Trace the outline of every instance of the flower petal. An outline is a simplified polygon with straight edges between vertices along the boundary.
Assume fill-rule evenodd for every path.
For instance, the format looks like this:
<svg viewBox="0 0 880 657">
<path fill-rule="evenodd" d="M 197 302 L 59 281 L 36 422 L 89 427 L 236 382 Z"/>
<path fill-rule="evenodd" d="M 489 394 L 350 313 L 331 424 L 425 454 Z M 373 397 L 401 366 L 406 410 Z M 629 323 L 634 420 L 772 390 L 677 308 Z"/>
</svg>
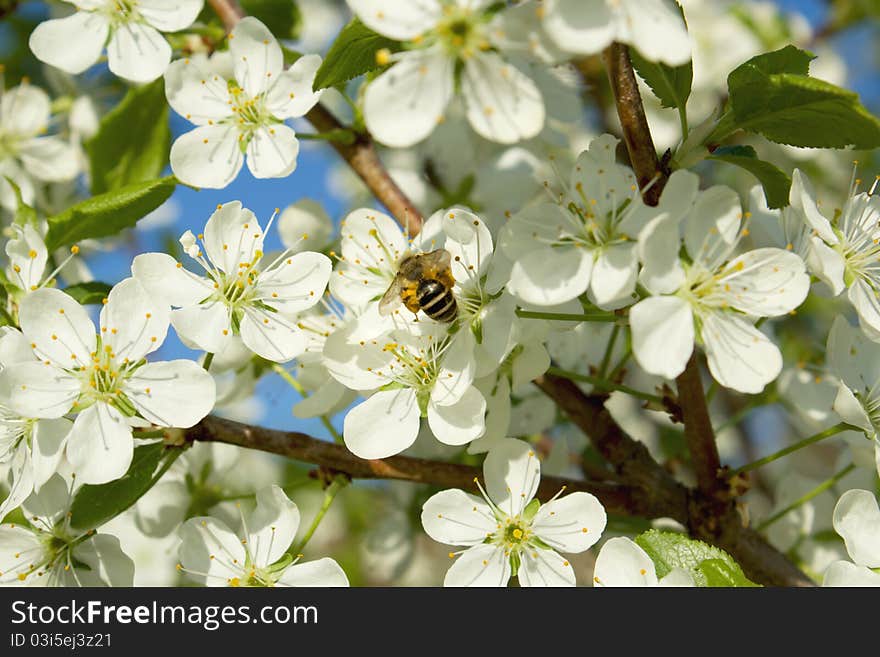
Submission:
<svg viewBox="0 0 880 657">
<path fill-rule="evenodd" d="M 227 81 L 198 61 L 187 58 L 171 62 L 164 75 L 166 98 L 174 111 L 196 125 L 204 125 L 211 121 L 219 121 L 232 115 L 229 103 L 229 94 Z"/>
<path fill-rule="evenodd" d="M 687 251 L 693 260 L 700 263 L 709 271 L 715 271 L 728 257 L 738 241 L 740 228 L 743 216 L 739 196 L 732 188 L 718 185 L 705 190 L 699 194 L 689 215 L 685 220 L 684 229 L 684 238 Z"/>
<path fill-rule="evenodd" d="M 740 392 L 756 394 L 762 391 L 764 387 L 778 376 L 782 368 L 782 356 L 777 346 L 763 333 L 743 319 L 730 313 L 720 312 L 710 312 L 702 316 L 701 338 L 703 342 L 712 376 L 722 385 Z"/>
<path fill-rule="evenodd" d="M 30 49 L 39 60 L 73 74 L 81 73 L 97 62 L 108 36 L 109 30 L 109 21 L 107 16 L 98 12 L 77 12 L 72 15 L 64 18 L 45 21 L 39 24 L 30 35 L 29 42 Z"/>
<path fill-rule="evenodd" d="M 286 362 L 302 354 L 306 351 L 308 344 L 305 337 L 295 321 L 286 318 L 277 312 L 271 312 L 255 307 L 247 307 L 240 326 L 241 338 L 247 348 L 262 357 L 268 360 L 281 363 Z"/>
<path fill-rule="evenodd" d="M 592 253 L 584 249 L 572 247 L 553 248 L 548 246 L 533 250 L 517 259 L 512 269 L 508 289 L 518 297 L 529 303 L 545 306 L 563 303 L 577 297 L 585 292 L 589 285 L 593 266 Z"/>
<path fill-rule="evenodd" d="M 798 169 L 794 169 L 792 176 L 792 186 L 789 193 L 791 207 L 801 213 L 808 226 L 817 233 L 819 237 L 829 245 L 835 245 L 839 241 L 828 219 L 819 211 L 814 188 L 809 178 Z"/>
<path fill-rule="evenodd" d="M 96 348 L 96 335 L 94 326 L 85 309 L 66 293 L 54 288 L 43 288 L 27 295 L 22 301 L 20 307 L 20 325 L 25 336 L 31 342 L 37 356 L 42 359 L 48 359 L 63 368 L 68 368 L 74 365 L 83 366 L 91 365 L 92 354 Z"/>
<path fill-rule="evenodd" d="M 313 252 L 302 252 L 285 259 L 276 266 L 260 274 L 256 283 L 255 291 L 261 301 L 282 313 L 289 315 L 295 314 L 312 307 L 320 301 L 329 281 L 332 269 L 331 260 L 322 254 Z"/>
<path fill-rule="evenodd" d="M 398 40 L 411 40 L 435 25 L 437 21 L 441 16 L 441 4 L 436 0 L 426 0 L 414 3 L 410 0 L 348 0 L 348 5 L 361 21 L 371 29 L 380 34 Z"/>
<path fill-rule="evenodd" d="M 569 562 L 553 550 L 540 548 L 531 549 L 527 547 L 521 553 L 521 561 L 518 572 L 518 577 L 521 587 L 572 587 L 576 585 L 575 573 Z"/>
<path fill-rule="evenodd" d="M 188 346 L 216 354 L 222 352 L 232 336 L 232 328 L 229 308 L 222 302 L 215 299 L 205 303 L 174 310 L 171 314 L 171 322 L 182 341 Z"/>
<path fill-rule="evenodd" d="M 171 46 L 160 32 L 147 23 L 129 22 L 119 26 L 113 31 L 107 48 L 108 56 L 108 65 L 111 71 L 118 76 L 134 82 L 148 82 L 154 80 L 162 75 L 170 63 L 172 51 Z"/>
<path fill-rule="evenodd" d="M 14 368 L 6 368 L 0 375 L 0 388 L 3 392 L 3 396 L 10 408 L 27 418 L 59 418 L 68 412 L 80 395 L 82 384 L 78 379 L 55 367 L 38 362 L 16 364 Z"/>
<path fill-rule="evenodd" d="M 295 537 L 300 523 L 300 513 L 296 504 L 290 500 L 281 488 L 274 485 L 256 491 L 256 508 L 247 520 L 246 524 L 247 536 L 247 549 L 254 564 L 258 567 L 265 567 L 274 563 L 281 558 Z"/>
<path fill-rule="evenodd" d="M 19 153 L 23 166 L 29 174 L 41 181 L 56 182 L 70 181 L 80 173 L 80 160 L 77 152 L 71 144 L 57 137 L 50 136 L 29 140 L 21 144 L 19 148 Z"/>
<path fill-rule="evenodd" d="M 469 548 L 459 556 L 447 573 L 444 580 L 444 587 L 503 587 L 507 585 L 511 572 L 509 560 L 501 547 L 489 544 L 480 544 Z"/>
<path fill-rule="evenodd" d="M 399 148 L 411 146 L 425 139 L 434 129 L 442 117 L 453 94 L 453 74 L 454 60 L 440 48 L 410 51 L 396 63 L 370 83 L 364 94 L 364 116 L 367 128 L 377 140 L 390 147 Z"/>
<path fill-rule="evenodd" d="M 630 320 L 634 356 L 642 368 L 649 373 L 673 379 L 683 371 L 693 350 L 694 340 L 694 322 L 690 305 L 682 298 L 670 296 L 661 296 L 644 299 L 630 309 Z"/>
<path fill-rule="evenodd" d="M 786 314 L 800 305 L 806 297 L 810 287 L 810 282 L 803 260 L 794 253 L 779 248 L 759 248 L 738 256 L 727 264 L 718 283 L 724 291 L 723 296 L 730 306 L 755 317 L 770 317 Z"/>
<path fill-rule="evenodd" d="M 880 567 L 880 511 L 876 497 L 868 490 L 852 489 L 847 491 L 841 496 L 834 509 L 833 516 L 833 525 L 836 532 L 843 538 L 850 556 L 857 565 L 873 568 Z"/>
<path fill-rule="evenodd" d="M 239 146 L 239 133 L 233 124 L 202 126 L 197 128 L 178 137 L 171 147 L 170 162 L 173 173 L 183 182 L 196 187 L 213 188 L 224 188 L 237 177 L 244 161 L 244 157 Z"/>
<path fill-rule="evenodd" d="M 614 537 L 604 543 L 596 559 L 594 570 L 594 586 L 603 587 L 637 587 L 656 586 L 658 582 L 654 564 L 646 552 L 633 541 L 625 537 Z"/>
<path fill-rule="evenodd" d="M 613 309 L 632 302 L 632 296 L 635 288 L 638 271 L 636 244 L 632 242 L 608 246 L 600 251 L 592 270 L 590 291 L 594 302 L 601 308 Z"/>
<path fill-rule="evenodd" d="M 21 138 L 31 137 L 42 133 L 48 126 L 51 113 L 51 102 L 47 93 L 38 87 L 27 84 L 22 84 L 5 91 L 0 99 L 0 124 L 5 132 L 15 134 Z M 47 23 L 41 23 L 39 27 Z"/>
<path fill-rule="evenodd" d="M 256 18 L 247 16 L 238 22 L 230 35 L 230 50 L 233 60 L 235 78 L 250 97 L 255 97 L 268 89 L 283 69 L 283 57 L 281 48 L 275 38 L 266 26 Z"/>
<path fill-rule="evenodd" d="M 299 150 L 299 144 L 294 129 L 282 124 L 276 124 L 271 127 L 261 127 L 255 131 L 247 147 L 247 167 L 256 178 L 278 178 L 287 176 L 295 170 L 297 163 L 297 157 Z"/>
<path fill-rule="evenodd" d="M 89 484 L 101 484 L 118 479 L 124 475 L 131 463 L 133 454 L 133 444 L 132 431 L 124 416 L 116 409 L 103 402 L 98 402 L 78 414 L 68 438 L 66 453 L 76 475 L 77 482 Z"/>
<path fill-rule="evenodd" d="M 164 32 L 174 32 L 183 30 L 191 25 L 196 19 L 203 7 L 203 0 L 138 0 L 137 10 L 153 27 Z"/>
<path fill-rule="evenodd" d="M 135 257 L 131 266 L 132 275 L 140 282 L 150 295 L 164 300 L 170 305 L 179 307 L 193 305 L 211 295 L 215 290 L 208 279 L 194 274 L 185 269 L 172 257 L 164 253 L 144 253 Z"/>
<path fill-rule="evenodd" d="M 160 347 L 164 341 L 170 324 L 170 309 L 163 299 L 159 299 L 149 294 L 137 279 L 130 277 L 118 283 L 112 288 L 100 313 L 100 323 L 103 348 L 112 354 L 115 361 L 121 363 L 126 361 L 137 362 Z"/>
<path fill-rule="evenodd" d="M 276 118 L 283 119 L 303 116 L 317 103 L 322 94 L 322 90 L 312 91 L 316 72 L 320 68 L 322 61 L 319 55 L 312 54 L 303 56 L 296 60 L 290 68 L 280 74 L 268 91 L 266 98 L 266 107 Z"/>
<path fill-rule="evenodd" d="M 590 54 L 599 53 L 615 39 L 615 31 L 611 5 L 605 0 L 552 0 L 545 8 L 543 26 L 559 47 L 565 50 L 581 54 Z"/>
<path fill-rule="evenodd" d="M 585 551 L 597 542 L 606 526 L 607 518 L 604 508 L 596 497 L 586 492 L 574 492 L 542 505 L 534 517 L 532 527 L 537 536 L 550 546 L 564 552 L 576 553 Z"/>
<path fill-rule="evenodd" d="M 207 255 L 213 264 L 227 274 L 237 274 L 240 270 L 239 264 L 254 262 L 256 251 L 263 251 L 263 233 L 253 212 L 243 207 L 240 201 L 232 201 L 223 204 L 214 211 L 207 221 L 204 232 L 204 244 Z"/>
<path fill-rule="evenodd" d="M 826 587 L 880 587 L 880 575 L 865 567 L 856 565 L 845 561 L 838 561 L 831 564 L 826 571 L 824 576 L 822 585 Z"/>
<path fill-rule="evenodd" d="M 421 514 L 421 522 L 426 533 L 434 540 L 445 544 L 459 546 L 468 546 L 480 544 L 489 536 L 495 533 L 497 521 L 490 507 L 480 498 L 458 489 L 448 489 L 435 494 L 424 503 Z"/>
<path fill-rule="evenodd" d="M 491 500 L 504 512 L 513 517 L 518 516 L 535 495 L 540 481 L 541 465 L 532 447 L 522 440 L 506 439 L 499 442 L 488 454 L 484 461 L 483 468 L 486 490 Z"/>
<path fill-rule="evenodd" d="M 470 386 L 457 402 L 447 405 L 428 404 L 428 424 L 435 437 L 441 442 L 448 445 L 463 445 L 480 437 L 485 431 L 484 417 L 486 410 L 486 400 L 476 387 Z"/>
<path fill-rule="evenodd" d="M 189 572 L 190 576 L 207 586 L 227 586 L 232 579 L 243 577 L 246 555 L 245 548 L 238 537 L 222 522 L 210 517 L 195 517 L 185 521 L 180 530 L 181 544 L 179 550 L 179 558 L 184 570 Z"/>
<path fill-rule="evenodd" d="M 34 489 L 34 483 L 33 470 L 30 455 L 26 445 L 22 445 L 15 452 L 12 459 L 8 464 L 8 471 L 9 483 L 7 496 L 0 504 L 0 521 L 2 521 L 8 513 L 17 508 L 30 496 Z M 8 563 L 1 561 L 4 571 L 8 567 Z"/>
<path fill-rule="evenodd" d="M 194 425 L 206 416 L 213 408 L 215 400 L 215 384 L 213 378 L 198 363 L 188 360 L 175 360 L 149 363 L 140 367 L 123 385 L 123 390 L 143 417 L 154 424 L 167 427 L 188 428 Z"/>
<path fill-rule="evenodd" d="M 349 587 L 349 581 L 343 569 L 334 559 L 325 557 L 317 560 L 303 563 L 296 563 L 288 567 L 276 583 L 280 585 L 294 587 Z"/>
<path fill-rule="evenodd" d="M 418 435 L 420 424 L 420 413 L 414 390 L 404 388 L 377 392 L 347 413 L 344 420 L 343 435 L 345 443 L 349 450 L 360 458 L 369 459 L 385 458 L 399 453 L 411 446 Z M 394 427 L 393 431 L 389 431 L 389 427 Z"/>
<path fill-rule="evenodd" d="M 672 66 L 685 65 L 691 58 L 691 44 L 688 32 L 677 4 L 671 4 L 663 0 L 630 0 L 620 3 L 622 15 L 618 22 L 620 32 L 617 38 L 636 47 L 645 58 L 651 61 L 659 61 Z"/>
<path fill-rule="evenodd" d="M 45 419 L 34 423 L 31 437 L 32 447 L 32 464 L 35 490 L 39 490 L 56 471 L 64 453 L 68 436 L 72 428 L 72 423 L 64 417 L 55 419 Z"/>
</svg>

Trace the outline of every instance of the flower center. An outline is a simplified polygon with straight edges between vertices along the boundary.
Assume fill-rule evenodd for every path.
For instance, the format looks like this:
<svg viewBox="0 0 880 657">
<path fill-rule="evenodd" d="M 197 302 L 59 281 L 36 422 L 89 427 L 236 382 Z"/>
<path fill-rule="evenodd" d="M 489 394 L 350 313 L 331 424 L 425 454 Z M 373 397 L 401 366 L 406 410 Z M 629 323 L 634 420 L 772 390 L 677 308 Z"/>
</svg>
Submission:
<svg viewBox="0 0 880 657">
<path fill-rule="evenodd" d="M 511 552 L 517 552 L 530 542 L 532 535 L 530 523 L 519 516 L 514 517 L 508 517 L 500 526 L 493 538 L 492 542 L 503 546 Z"/>
<path fill-rule="evenodd" d="M 450 55 L 462 60 L 470 58 L 478 51 L 484 51 L 489 49 L 490 45 L 486 37 L 485 24 L 481 16 L 475 14 L 470 9 L 453 5 L 447 5 L 444 9 L 444 16 L 439 22 L 435 30 L 436 37 L 443 45 Z"/>
<path fill-rule="evenodd" d="M 118 26 L 133 22 L 140 22 L 142 18 L 138 10 L 138 4 L 137 0 L 113 0 L 107 4 L 104 10 L 113 25 Z"/>
<path fill-rule="evenodd" d="M 240 139 L 242 150 L 246 147 L 256 131 L 261 128 L 278 122 L 267 108 L 264 95 L 252 97 L 245 91 L 233 83 L 230 83 L 230 94 L 234 119 L 240 133 Z M 274 128 L 269 128 L 270 134 L 274 134 Z"/>
</svg>

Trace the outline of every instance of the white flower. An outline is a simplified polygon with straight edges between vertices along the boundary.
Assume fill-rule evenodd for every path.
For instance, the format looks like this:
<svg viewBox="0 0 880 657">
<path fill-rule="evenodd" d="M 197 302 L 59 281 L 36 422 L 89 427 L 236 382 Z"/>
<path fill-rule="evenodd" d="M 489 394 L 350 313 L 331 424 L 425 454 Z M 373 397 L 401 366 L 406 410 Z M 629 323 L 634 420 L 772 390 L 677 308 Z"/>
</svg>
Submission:
<svg viewBox="0 0 880 657">
<path fill-rule="evenodd" d="M 17 210 L 17 199 L 6 178 L 10 179 L 19 187 L 23 202 L 33 204 L 35 197 L 35 182 L 58 182 L 73 180 L 81 170 L 75 149 L 61 138 L 44 134 L 50 123 L 50 99 L 42 89 L 26 84 L 22 84 L 0 93 L 0 204 L 11 211 Z"/>
<path fill-rule="evenodd" d="M 199 127 L 178 138 L 171 147 L 170 161 L 173 172 L 182 182 L 199 187 L 224 188 L 237 176 L 246 157 L 249 170 L 257 178 L 276 178 L 288 176 L 296 167 L 299 144 L 293 129 L 283 123 L 286 119 L 303 116 L 315 105 L 321 94 L 312 90 L 313 78 L 322 61 L 318 55 L 301 56 L 288 70 L 284 71 L 282 49 L 267 27 L 255 18 L 245 16 L 229 35 L 234 78 L 230 79 L 196 59 L 177 60 L 169 66 L 165 78 L 167 98 L 173 110 Z"/>
<path fill-rule="evenodd" d="M 463 97 L 469 123 L 478 134 L 489 140 L 502 143 L 511 143 L 536 136 L 543 127 L 545 115 L 544 103 L 539 90 L 533 81 L 505 59 L 490 24 L 493 15 L 485 12 L 489 2 L 465 0 L 430 0 L 414 3 L 409 0 L 347 0 L 353 11 L 368 27 L 385 36 L 407 42 L 412 48 L 385 57 L 394 64 L 368 85 L 364 97 L 364 116 L 368 129 L 380 141 L 391 147 L 408 147 L 425 139 L 443 119 L 445 111 L 458 88 Z"/>
<path fill-rule="evenodd" d="M 684 369 L 697 339 L 703 343 L 712 375 L 721 385 L 746 393 L 758 393 L 781 372 L 782 358 L 778 348 L 753 325 L 755 319 L 786 314 L 801 304 L 807 295 L 810 283 L 803 260 L 794 253 L 779 248 L 760 248 L 732 258 L 732 254 L 745 230 L 741 228 L 743 218 L 739 198 L 732 189 L 718 186 L 701 192 L 683 223 L 684 241 L 689 261 L 679 260 L 679 217 L 668 213 L 657 217 L 639 234 L 640 255 L 644 265 L 639 281 L 654 295 L 633 306 L 629 314 L 635 360 L 649 373 L 675 379 Z"/>
<path fill-rule="evenodd" d="M 690 587 L 694 586 L 693 578 L 684 570 L 677 568 L 672 570 L 662 578 L 658 579 L 654 564 L 647 553 L 635 542 L 625 537 L 614 537 L 605 542 L 600 550 L 595 562 L 593 582 L 595 587 L 633 587 L 676 586 Z"/>
<path fill-rule="evenodd" d="M 521 586 L 575 586 L 574 568 L 557 551 L 577 553 L 587 550 L 599 539 L 606 526 L 606 513 L 598 500 L 587 492 L 576 492 L 561 498 L 556 497 L 542 505 L 534 498 L 540 481 L 540 463 L 532 448 L 522 441 L 507 438 L 489 452 L 483 464 L 485 490 L 481 488 L 483 499 L 458 489 L 444 490 L 425 501 L 421 516 L 424 529 L 435 541 L 467 548 L 449 557 L 459 556 L 446 575 L 444 586 L 505 586 L 512 575 L 517 575 Z"/>
<path fill-rule="evenodd" d="M 160 32 L 175 32 L 186 29 L 194 22 L 203 6 L 203 0 L 181 0 L 174 2 L 163 0 L 69 0 L 78 10 L 65 18 L 49 20 L 38 25 L 31 34 L 29 44 L 35 56 L 42 61 L 72 74 L 81 73 L 97 62 L 106 44 L 109 68 L 117 76 L 136 82 L 148 82 L 160 77 L 165 71 L 171 58 L 172 48 Z"/>
<path fill-rule="evenodd" d="M 23 334 L 39 360 L 7 368 L 0 375 L 11 408 L 25 417 L 50 419 L 59 418 L 72 411 L 77 415 L 67 441 L 66 454 L 78 478 L 83 483 L 103 483 L 121 477 L 129 467 L 133 452 L 132 426 L 137 416 L 158 426 L 188 428 L 200 421 L 214 407 L 215 385 L 209 374 L 191 360 L 145 363 L 144 357 L 161 346 L 169 324 L 169 309 L 162 301 L 150 296 L 137 280 L 128 278 L 113 287 L 100 314 L 100 334 L 96 335 L 95 327 L 84 308 L 61 290 L 44 288 L 27 295 L 20 305 L 20 321 Z"/>
<path fill-rule="evenodd" d="M 324 348 L 324 362 L 331 376 L 352 390 L 378 390 L 347 414 L 344 421 L 343 436 L 347 447 L 358 457 L 370 459 L 383 458 L 397 454 L 411 446 L 418 436 L 421 418 L 426 417 L 431 431 L 440 442 L 449 445 L 463 445 L 481 436 L 484 432 L 485 398 L 473 384 L 475 366 L 473 353 L 475 342 L 471 333 L 465 331 L 457 340 L 446 336 L 446 326 L 427 320 L 373 339 L 357 339 L 357 324 L 337 331 L 328 338 Z"/>
<path fill-rule="evenodd" d="M 9 463 L 10 492 L 0 506 L 0 522 L 12 510 L 19 506 L 34 490 L 39 491 L 42 486 L 54 474 L 60 463 L 72 424 L 65 418 L 39 420 L 23 417 L 8 407 L 0 394 L 0 463 Z M 0 330 L 0 366 L 4 369 L 16 367 L 20 363 L 35 362 L 35 356 L 20 331 L 3 326 Z"/>
<path fill-rule="evenodd" d="M 880 472 L 880 345 L 868 340 L 862 332 L 852 327 L 842 315 L 835 318 L 828 336 L 826 355 L 830 369 L 839 380 L 839 385 L 833 406 L 834 411 L 846 422 L 863 430 L 866 436 L 873 442 L 876 464 Z"/>
<path fill-rule="evenodd" d="M 293 253 L 309 250 L 316 251 L 324 250 L 333 241 L 334 227 L 331 219 L 319 202 L 309 198 L 302 198 L 284 209 L 278 219 L 278 230 L 283 245 Z"/>
<path fill-rule="evenodd" d="M 329 557 L 299 564 L 300 555 L 294 557 L 288 553 L 300 523 L 300 514 L 296 504 L 292 502 L 278 486 L 273 485 L 257 492 L 255 510 L 246 518 L 242 515 L 242 526 L 237 534 L 223 522 L 210 517 L 197 517 L 189 519 L 181 528 L 180 562 L 179 569 L 189 574 L 208 586 L 321 586 L 344 587 L 349 585 L 347 577 L 337 562 Z"/>
<path fill-rule="evenodd" d="M 500 241 L 504 253 L 514 262 L 508 289 L 528 303 L 543 306 L 561 304 L 588 292 L 590 300 L 601 308 L 612 309 L 631 303 L 639 271 L 636 238 L 649 219 L 661 213 L 683 215 L 689 207 L 698 183 L 695 175 L 688 172 L 676 173 L 670 180 L 660 208 L 650 208 L 643 203 L 632 170 L 615 162 L 618 140 L 609 134 L 593 139 L 588 149 L 578 157 L 566 192 L 558 196 L 557 203 L 545 202 L 527 207 L 513 217 L 501 232 Z"/>
<path fill-rule="evenodd" d="M 667 0 L 546 0 L 539 9 L 539 15 L 543 16 L 544 27 L 560 48 L 577 54 L 592 54 L 600 52 L 615 40 L 634 47 L 649 60 L 660 61 L 673 66 L 685 64 L 691 57 L 691 46 L 689 37 L 677 3 Z"/>
<path fill-rule="evenodd" d="M 835 212 L 833 222 L 828 220 L 822 212 L 809 178 L 799 170 L 795 170 L 790 195 L 791 206 L 813 232 L 809 260 L 812 270 L 831 290 L 835 296 L 846 290 L 848 299 L 858 314 L 862 330 L 873 340 L 880 341 L 880 267 L 877 263 L 880 252 L 880 199 L 873 194 L 877 185 L 876 180 L 869 193 L 856 193 L 859 181 L 853 180 L 850 193 L 843 208 Z"/>
<path fill-rule="evenodd" d="M 305 252 L 290 256 L 286 251 L 267 264 L 262 263 L 264 234 L 253 213 L 236 200 L 219 206 L 206 223 L 204 234 L 198 236 L 204 248 L 204 254 L 190 230 L 180 238 L 184 250 L 202 266 L 208 276 L 204 277 L 191 273 L 168 254 L 152 253 L 137 255 L 132 264 L 132 273 L 150 293 L 177 308 L 171 314 L 171 322 L 182 340 L 190 346 L 212 353 L 221 353 L 234 334 L 239 334 L 245 345 L 255 353 L 268 360 L 282 362 L 292 359 L 305 351 L 307 339 L 297 324 L 297 314 L 312 307 L 321 301 L 331 270 L 330 260 L 320 253 Z"/>
<path fill-rule="evenodd" d="M 6 268 L 7 278 L 20 289 L 27 292 L 35 290 L 40 286 L 48 259 L 48 251 L 42 238 L 35 228 L 29 224 L 22 226 L 13 223 L 12 229 L 15 236 L 7 242 L 5 250 L 9 261 Z"/>
<path fill-rule="evenodd" d="M 875 495 L 867 490 L 853 489 L 843 493 L 835 507 L 833 515 L 833 526 L 837 533 L 844 539 L 848 553 L 853 562 L 838 561 L 830 565 L 824 575 L 823 586 L 880 586 L 880 575 L 876 571 L 880 566 L 880 509 Z"/>
<path fill-rule="evenodd" d="M 30 525 L 8 524 L 0 525 L 0 584 L 48 586 L 132 586 L 135 564 L 122 550 L 116 536 L 94 532 L 90 529 L 73 528 L 70 523 L 71 492 L 61 475 L 54 475 L 39 491 L 27 499 L 23 508 Z"/>
</svg>

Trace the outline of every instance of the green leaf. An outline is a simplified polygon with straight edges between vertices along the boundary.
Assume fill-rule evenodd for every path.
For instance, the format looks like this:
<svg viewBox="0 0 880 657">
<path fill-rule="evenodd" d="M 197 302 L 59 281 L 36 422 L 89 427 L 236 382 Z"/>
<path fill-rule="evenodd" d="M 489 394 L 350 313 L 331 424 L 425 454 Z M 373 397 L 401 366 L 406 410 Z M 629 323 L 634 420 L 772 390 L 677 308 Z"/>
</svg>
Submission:
<svg viewBox="0 0 880 657">
<path fill-rule="evenodd" d="M 724 572 L 737 574 L 732 581 L 749 583 L 730 584 L 736 586 L 754 585 L 742 574 L 741 568 L 724 550 L 695 539 L 691 539 L 682 534 L 652 529 L 636 537 L 635 541 L 649 556 L 654 564 L 658 578 L 662 578 L 675 568 L 679 568 L 689 573 L 697 586 L 705 587 L 711 585 L 706 573 L 701 569 L 701 565 L 708 560 L 716 560 L 724 564 Z M 715 577 L 720 567 L 709 565 L 709 569 Z"/>
<path fill-rule="evenodd" d="M 164 178 L 131 185 L 87 199 L 48 219 L 49 229 L 45 242 L 50 250 L 86 239 L 102 237 L 116 234 L 124 228 L 133 226 L 136 222 L 158 207 L 170 197 L 176 185 L 176 180 L 172 175 Z"/>
<path fill-rule="evenodd" d="M 632 61 L 638 73 L 651 89 L 656 97 L 661 101 L 661 105 L 666 108 L 684 108 L 691 91 L 693 76 L 692 61 L 677 67 L 673 67 L 657 62 L 653 62 L 646 59 L 632 47 L 630 51 Z"/>
<path fill-rule="evenodd" d="M 698 567 L 705 578 L 707 587 L 756 587 L 757 585 L 746 578 L 741 569 L 737 564 L 720 559 L 708 559 L 701 562 Z"/>
<path fill-rule="evenodd" d="M 63 291 L 72 297 L 82 305 L 86 305 L 102 303 L 109 293 L 111 289 L 110 285 L 106 283 L 95 281 L 82 283 L 66 287 Z"/>
<path fill-rule="evenodd" d="M 163 80 L 159 79 L 152 83 L 139 87 L 132 87 L 118 105 L 102 118 L 98 132 L 85 145 L 90 164 L 92 195 L 119 189 L 127 185 L 158 178 L 168 162 L 171 137 L 168 116 L 168 109 Z"/>
<path fill-rule="evenodd" d="M 266 25 L 275 36 L 281 39 L 298 39 L 302 24 L 302 14 L 295 0 L 241 0 L 240 5 L 246 14 L 257 18 Z"/>
<path fill-rule="evenodd" d="M 717 143 L 739 129 L 757 133 L 774 142 L 801 147 L 824 148 L 844 148 L 848 146 L 868 150 L 880 146 L 880 122 L 861 103 L 856 93 L 808 76 L 809 62 L 814 56 L 791 45 L 780 50 L 755 57 L 734 70 L 728 77 L 730 108 L 706 142 Z"/>
<path fill-rule="evenodd" d="M 10 177 L 3 176 L 10 186 L 16 198 L 16 211 L 14 216 L 13 223 L 22 226 L 27 224 L 36 225 L 37 221 L 37 216 L 36 211 L 23 200 L 20 188 Z"/>
<path fill-rule="evenodd" d="M 341 84 L 361 75 L 381 68 L 376 59 L 376 54 L 379 50 L 386 49 L 393 52 L 401 49 L 401 44 L 371 31 L 359 20 L 355 18 L 343 28 L 333 43 L 316 74 L 313 89 L 317 90 Z"/>
<path fill-rule="evenodd" d="M 760 182 L 763 187 L 768 206 L 773 209 L 783 208 L 788 205 L 790 188 L 792 183 L 791 179 L 781 170 L 774 165 L 759 158 L 755 150 L 750 146 L 719 147 L 707 158 L 737 166 L 749 172 Z"/>
<path fill-rule="evenodd" d="M 75 495 L 71 509 L 71 525 L 83 529 L 92 529 L 98 527 L 127 509 L 149 490 L 157 477 L 182 452 L 182 448 L 167 448 L 160 442 L 137 447 L 134 451 L 131 465 L 125 475 L 119 479 L 102 485 L 83 485 Z"/>
</svg>

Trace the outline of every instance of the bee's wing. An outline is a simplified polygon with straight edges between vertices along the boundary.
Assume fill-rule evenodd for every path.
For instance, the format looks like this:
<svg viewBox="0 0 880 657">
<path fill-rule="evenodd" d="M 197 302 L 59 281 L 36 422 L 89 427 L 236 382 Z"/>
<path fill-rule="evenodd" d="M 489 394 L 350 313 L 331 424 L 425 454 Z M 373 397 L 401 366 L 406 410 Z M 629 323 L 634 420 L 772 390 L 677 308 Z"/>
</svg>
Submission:
<svg viewBox="0 0 880 657">
<path fill-rule="evenodd" d="M 451 264 L 451 254 L 446 249 L 437 249 L 421 256 L 423 268 L 433 268 L 439 270 L 446 270 L 450 268 Z"/>
<path fill-rule="evenodd" d="M 385 316 L 389 315 L 401 304 L 401 294 L 403 279 L 398 273 L 395 277 L 391 284 L 380 300 L 378 308 L 380 315 Z"/>
</svg>

